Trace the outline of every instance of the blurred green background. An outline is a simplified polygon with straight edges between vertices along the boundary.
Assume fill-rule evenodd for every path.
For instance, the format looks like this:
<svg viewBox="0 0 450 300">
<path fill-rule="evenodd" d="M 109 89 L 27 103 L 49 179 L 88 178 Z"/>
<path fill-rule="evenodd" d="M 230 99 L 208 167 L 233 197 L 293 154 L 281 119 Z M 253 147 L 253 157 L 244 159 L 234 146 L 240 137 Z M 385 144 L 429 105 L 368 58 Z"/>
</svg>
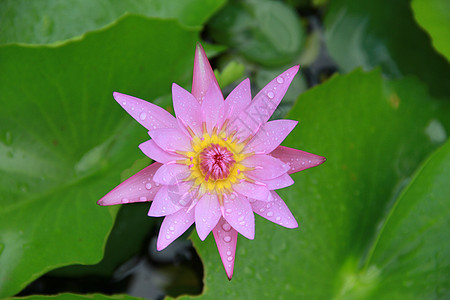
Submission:
<svg viewBox="0 0 450 300">
<path fill-rule="evenodd" d="M 160 299 L 177 296 L 209 299 L 450 299 L 450 142 L 450 2 L 446 0 L 359 1 L 355 0 L 288 0 L 284 1 L 166 0 L 66 0 L 0 0 L 0 298 L 49 299 L 35 295 L 48 295 L 60 299 Z M 193 229 L 161 253 L 156 252 L 155 239 L 161 219 L 147 217 L 148 204 L 132 204 L 120 207 L 98 207 L 95 202 L 119 183 L 151 163 L 137 147 L 149 136 L 111 97 L 114 90 L 156 103 L 172 112 L 170 88 L 173 81 L 190 90 L 195 46 L 198 41 L 204 46 L 225 96 L 244 78 L 250 77 L 253 95 L 278 74 L 297 63 L 302 67 L 273 117 L 299 120 L 299 125 L 282 144 L 327 157 L 325 165 L 293 175 L 296 184 L 279 192 L 299 222 L 299 229 L 285 229 L 256 216 L 256 238 L 252 241 L 239 237 L 233 280 L 228 282 L 212 236 L 201 242 Z"/>
</svg>

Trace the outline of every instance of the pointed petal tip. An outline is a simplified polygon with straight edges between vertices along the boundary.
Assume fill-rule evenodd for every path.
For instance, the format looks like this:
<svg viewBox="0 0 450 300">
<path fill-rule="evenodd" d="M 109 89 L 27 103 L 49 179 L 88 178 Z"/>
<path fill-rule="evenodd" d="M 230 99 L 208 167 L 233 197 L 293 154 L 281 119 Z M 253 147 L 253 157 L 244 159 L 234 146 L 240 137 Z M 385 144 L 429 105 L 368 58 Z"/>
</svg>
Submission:
<svg viewBox="0 0 450 300">
<path fill-rule="evenodd" d="M 231 273 L 225 272 L 227 273 L 227 277 L 230 282 L 231 280 L 233 275 L 232 271 Z"/>
</svg>

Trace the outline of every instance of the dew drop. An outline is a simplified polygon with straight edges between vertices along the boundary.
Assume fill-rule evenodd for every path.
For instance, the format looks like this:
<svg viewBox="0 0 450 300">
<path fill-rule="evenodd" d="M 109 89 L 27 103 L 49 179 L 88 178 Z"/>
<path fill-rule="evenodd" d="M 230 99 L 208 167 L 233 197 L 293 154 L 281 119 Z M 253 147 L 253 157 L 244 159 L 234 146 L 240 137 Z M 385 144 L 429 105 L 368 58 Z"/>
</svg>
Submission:
<svg viewBox="0 0 450 300">
<path fill-rule="evenodd" d="M 238 223 L 243 226 L 244 224 L 245 226 L 245 221 L 242 221 Z"/>
<path fill-rule="evenodd" d="M 223 230 L 227 232 L 231 230 L 231 226 L 227 223 L 224 223 L 222 226 Z"/>
<path fill-rule="evenodd" d="M 124 101 L 121 103 L 125 106 L 126 105 L 126 101 Z"/>
<path fill-rule="evenodd" d="M 226 243 L 227 241 L 227 243 L 231 241 L 231 237 L 230 236 L 226 236 L 223 238 Z"/>
<path fill-rule="evenodd" d="M 271 217 L 275 214 L 273 212 L 269 211 L 268 213 L 267 211 L 267 216 L 270 217 Z"/>
<path fill-rule="evenodd" d="M 229 261 L 232 261 L 233 260 L 232 256 L 230 256 L 226 259 Z"/>
<path fill-rule="evenodd" d="M 166 237 L 166 239 L 170 239 L 172 237 L 168 234 L 164 237 Z"/>
<path fill-rule="evenodd" d="M 124 198 L 120 201 L 123 203 L 129 203 L 129 199 L 125 198 Z"/>
<path fill-rule="evenodd" d="M 267 95 L 270 99 L 274 98 L 274 93 L 270 91 L 270 92 L 267 93 Z"/>
<path fill-rule="evenodd" d="M 145 120 L 147 116 L 145 112 L 142 112 L 139 117 L 141 121 L 142 120 Z"/>
<path fill-rule="evenodd" d="M 147 197 L 143 196 L 141 198 L 140 196 L 140 201 L 144 201 L 142 202 L 147 201 Z"/>
<path fill-rule="evenodd" d="M 152 186 L 151 183 L 148 183 L 145 185 L 146 189 L 149 189 L 147 190 L 151 189 Z"/>
<path fill-rule="evenodd" d="M 169 229 L 170 231 L 174 231 L 175 228 L 172 226 L 170 226 Z"/>
<path fill-rule="evenodd" d="M 229 208 L 224 211 L 228 214 L 231 214 L 232 213 L 232 209 Z"/>
<path fill-rule="evenodd" d="M 276 221 L 280 221 L 281 217 L 279 215 L 277 218 L 276 216 Z"/>
<path fill-rule="evenodd" d="M 281 84 L 285 81 L 284 80 L 281 76 L 277 78 L 277 81 L 280 85 Z"/>
<path fill-rule="evenodd" d="M 238 221 L 243 221 L 244 217 L 245 216 L 242 216 L 238 218 Z"/>
<path fill-rule="evenodd" d="M 229 257 L 231 255 L 231 251 L 227 251 L 226 253 Z"/>
</svg>

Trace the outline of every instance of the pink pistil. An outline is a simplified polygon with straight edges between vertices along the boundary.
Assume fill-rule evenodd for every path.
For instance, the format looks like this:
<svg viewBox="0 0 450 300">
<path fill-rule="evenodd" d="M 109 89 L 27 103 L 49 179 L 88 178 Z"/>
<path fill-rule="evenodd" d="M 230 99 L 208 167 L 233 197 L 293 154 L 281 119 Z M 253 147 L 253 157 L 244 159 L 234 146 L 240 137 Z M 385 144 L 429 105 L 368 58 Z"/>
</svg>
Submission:
<svg viewBox="0 0 450 300">
<path fill-rule="evenodd" d="M 209 178 L 216 180 L 227 178 L 230 173 L 230 171 L 235 162 L 233 155 L 228 149 L 217 144 L 212 144 L 201 152 L 199 156 L 200 160 L 200 168 L 202 172 L 205 177 L 205 181 L 208 181 Z"/>
</svg>

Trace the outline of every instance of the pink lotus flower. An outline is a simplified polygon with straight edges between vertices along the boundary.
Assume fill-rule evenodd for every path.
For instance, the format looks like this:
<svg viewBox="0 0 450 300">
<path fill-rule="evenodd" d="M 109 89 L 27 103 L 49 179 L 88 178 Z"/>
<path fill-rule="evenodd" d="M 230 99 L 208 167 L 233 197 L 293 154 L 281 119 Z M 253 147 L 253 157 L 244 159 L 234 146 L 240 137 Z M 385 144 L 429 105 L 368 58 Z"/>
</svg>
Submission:
<svg viewBox="0 0 450 300">
<path fill-rule="evenodd" d="M 289 174 L 319 165 L 325 161 L 324 157 L 279 145 L 296 125 L 298 121 L 288 120 L 268 121 L 284 95 L 300 66 L 292 67 L 267 84 L 252 101 L 249 79 L 244 80 L 224 99 L 203 48 L 198 44 L 195 57 L 192 90 L 192 94 L 174 83 L 172 89 L 173 102 L 176 118 L 158 106 L 134 97 L 114 92 L 114 98 L 127 112 L 147 129 L 151 139 L 141 144 L 140 149 L 155 162 L 122 183 L 97 202 L 101 206 L 137 202 L 153 201 L 148 216 L 164 216 L 157 242 L 157 249 L 161 251 L 182 234 L 195 222 L 198 235 L 203 241 L 212 230 L 227 276 L 231 279 L 234 266 L 237 237 L 238 233 L 253 240 L 255 232 L 254 212 L 271 221 L 288 228 L 296 228 L 298 224 L 286 205 L 274 190 L 289 186 L 294 183 Z"/>
</svg>

